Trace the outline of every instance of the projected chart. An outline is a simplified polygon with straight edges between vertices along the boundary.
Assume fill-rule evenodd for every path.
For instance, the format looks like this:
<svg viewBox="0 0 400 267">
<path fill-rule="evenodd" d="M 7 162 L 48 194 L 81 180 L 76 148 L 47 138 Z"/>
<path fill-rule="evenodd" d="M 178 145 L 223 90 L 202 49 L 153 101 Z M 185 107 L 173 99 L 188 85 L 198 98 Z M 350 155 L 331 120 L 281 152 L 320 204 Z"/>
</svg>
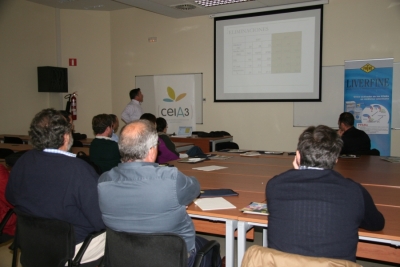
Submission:
<svg viewBox="0 0 400 267">
<path fill-rule="evenodd" d="M 289 32 L 285 33 L 280 33 L 252 36 L 244 36 L 232 38 L 232 75 L 238 75 L 265 74 L 278 73 L 296 73 L 301 72 L 301 32 Z"/>
</svg>

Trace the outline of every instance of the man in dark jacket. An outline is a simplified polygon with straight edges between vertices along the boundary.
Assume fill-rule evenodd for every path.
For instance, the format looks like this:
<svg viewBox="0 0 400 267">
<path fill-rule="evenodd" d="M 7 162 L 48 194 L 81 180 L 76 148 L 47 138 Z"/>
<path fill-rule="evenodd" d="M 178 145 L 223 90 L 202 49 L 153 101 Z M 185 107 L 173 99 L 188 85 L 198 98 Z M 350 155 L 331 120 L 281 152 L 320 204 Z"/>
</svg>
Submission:
<svg viewBox="0 0 400 267">
<path fill-rule="evenodd" d="M 107 114 L 100 114 L 93 117 L 92 122 L 92 128 L 96 136 L 94 140 L 91 142 L 89 155 L 91 160 L 100 168 L 102 172 L 108 171 L 117 166 L 120 161 L 120 155 L 118 145 L 118 143 L 112 140 L 111 137 L 113 133 L 113 120 L 111 116 Z"/>
<path fill-rule="evenodd" d="M 34 149 L 24 153 L 14 166 L 9 178 L 6 190 L 6 199 L 19 211 L 35 216 L 66 221 L 74 226 L 77 253 L 87 235 L 93 232 L 97 232 L 105 228 L 101 216 L 98 200 L 97 185 L 98 175 L 88 163 L 75 157 L 76 155 L 68 152 L 73 142 L 71 131 L 71 123 L 66 120 L 60 112 L 53 109 L 45 109 L 38 113 L 31 122 L 29 133 Z M 95 266 L 104 254 L 105 232 L 92 240 L 82 259 L 81 263 L 88 263 L 84 266 Z"/>
<path fill-rule="evenodd" d="M 362 185 L 344 177 L 332 169 L 337 161 L 343 142 L 338 134 L 333 129 L 322 125 L 316 127 L 309 127 L 300 135 L 295 158 L 293 162 L 294 169 L 288 171 L 274 177 L 267 183 L 266 192 L 268 208 L 270 214 L 268 220 L 268 246 L 275 249 L 285 252 L 309 256 L 333 258 L 355 261 L 358 239 L 358 227 L 373 231 L 383 229 L 385 222 L 383 215 L 378 211 L 370 195 Z"/>
<path fill-rule="evenodd" d="M 347 112 L 342 112 L 344 113 L 340 114 L 338 122 L 339 128 L 338 134 L 340 135 L 343 141 L 343 146 L 340 154 L 353 154 L 357 155 L 368 154 L 370 153 L 371 143 L 369 136 L 365 132 L 354 127 L 354 117 L 351 113 Z"/>
</svg>

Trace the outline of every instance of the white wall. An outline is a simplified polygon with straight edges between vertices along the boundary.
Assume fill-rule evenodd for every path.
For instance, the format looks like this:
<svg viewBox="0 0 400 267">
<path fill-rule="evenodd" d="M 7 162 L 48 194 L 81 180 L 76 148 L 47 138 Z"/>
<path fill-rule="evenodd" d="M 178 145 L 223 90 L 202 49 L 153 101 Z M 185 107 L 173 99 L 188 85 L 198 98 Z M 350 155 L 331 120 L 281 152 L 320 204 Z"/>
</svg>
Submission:
<svg viewBox="0 0 400 267">
<path fill-rule="evenodd" d="M 112 69 L 113 111 L 119 115 L 128 100 L 128 90 L 134 87 L 135 75 L 190 73 L 203 72 L 203 95 L 207 100 L 204 104 L 204 124 L 196 126 L 199 131 L 225 130 L 232 134 L 241 148 L 291 151 L 295 150 L 298 136 L 304 128 L 293 126 L 293 103 L 213 103 L 214 90 L 213 35 L 213 20 L 205 16 L 185 19 L 174 19 L 137 9 L 128 9 L 111 12 Z M 399 45 L 400 5 L 390 7 L 395 1 L 355 0 L 350 1 L 332 0 L 324 8 L 323 35 L 323 66 L 344 65 L 344 60 L 370 58 L 394 57 L 397 63 L 400 59 L 400 49 Z M 399 131 L 392 131 L 392 155 L 400 155 Z M 148 43 L 148 37 L 157 37 L 157 43 Z M 146 101 L 146 88 L 143 89 Z"/>
<path fill-rule="evenodd" d="M 203 94 L 206 99 L 203 114 L 204 124 L 198 126 L 197 130 L 207 131 L 222 130 L 230 132 L 241 148 L 291 151 L 295 149 L 298 137 L 303 128 L 293 126 L 293 103 L 213 103 L 213 71 L 213 20 L 205 16 L 185 19 L 175 19 L 134 8 L 111 12 L 67 10 L 60 10 L 61 32 L 61 65 L 69 68 L 70 92 L 78 91 L 78 120 L 76 124 L 77 131 L 91 135 L 91 118 L 98 113 L 114 113 L 119 115 L 129 100 L 128 93 L 135 85 L 135 76 L 150 74 L 203 73 Z M 56 105 L 58 96 L 51 96 L 47 93 L 37 93 L 36 67 L 42 65 L 57 65 L 56 20 L 56 9 L 23 0 L 1 0 L 0 5 L 0 113 L 1 133 L 26 134 L 31 119 L 36 112 L 45 107 Z M 344 65 L 344 60 L 373 58 L 394 57 L 394 62 L 400 62 L 400 32 L 397 27 L 400 23 L 400 6 L 398 1 L 390 0 L 331 0 L 324 8 L 323 37 L 323 66 Z M 392 155 L 400 155 L 400 131 L 392 131 Z M 68 58 L 78 58 L 78 67 L 68 67 Z M 157 37 L 157 43 L 148 43 L 148 37 Z"/>
<path fill-rule="evenodd" d="M 73 92 L 77 91 L 77 107 L 78 119 L 74 122 L 76 132 L 85 133 L 90 137 L 94 136 L 91 126 L 93 116 L 103 113 L 112 113 L 111 72 L 111 54 L 110 31 L 110 12 L 98 11 L 61 10 L 61 38 L 62 66 L 68 67 L 69 83 L 69 92 Z M 77 58 L 77 66 L 69 66 L 69 58 Z"/>
<path fill-rule="evenodd" d="M 32 3 L 27 1 L 4 0 L 0 2 L 0 119 L 0 125 L 1 133 L 7 133 L 26 134 L 34 114 L 43 108 L 48 106 L 50 101 L 50 93 L 38 93 L 37 84 L 37 66 L 56 66 L 56 59 L 55 26 L 54 21 L 55 13 L 55 9 Z"/>
</svg>

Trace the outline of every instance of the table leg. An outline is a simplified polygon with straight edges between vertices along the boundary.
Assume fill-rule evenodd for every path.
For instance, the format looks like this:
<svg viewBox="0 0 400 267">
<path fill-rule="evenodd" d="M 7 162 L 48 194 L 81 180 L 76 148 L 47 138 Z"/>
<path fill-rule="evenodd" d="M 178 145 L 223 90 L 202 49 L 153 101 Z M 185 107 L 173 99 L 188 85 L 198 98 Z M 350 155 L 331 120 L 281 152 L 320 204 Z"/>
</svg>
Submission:
<svg viewBox="0 0 400 267">
<path fill-rule="evenodd" d="M 241 264 L 244 254 L 246 250 L 246 232 L 253 227 L 253 226 L 243 221 L 238 221 L 238 242 L 237 240 L 238 246 L 238 265 L 236 266 L 241 266 Z"/>
<path fill-rule="evenodd" d="M 235 220 L 226 220 L 226 237 L 225 235 L 226 241 L 225 239 L 226 245 L 226 251 L 225 260 L 226 267 L 234 267 L 234 233 L 237 227 L 237 221 Z"/>
</svg>

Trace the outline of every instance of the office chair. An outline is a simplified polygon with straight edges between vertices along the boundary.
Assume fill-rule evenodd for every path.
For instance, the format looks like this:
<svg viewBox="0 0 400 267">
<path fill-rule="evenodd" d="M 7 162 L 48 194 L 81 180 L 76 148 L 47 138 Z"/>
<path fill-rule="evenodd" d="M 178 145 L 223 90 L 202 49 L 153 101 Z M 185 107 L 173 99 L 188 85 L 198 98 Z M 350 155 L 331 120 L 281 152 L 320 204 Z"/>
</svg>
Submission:
<svg viewBox="0 0 400 267">
<path fill-rule="evenodd" d="M 220 143 L 217 143 L 215 146 L 216 151 L 219 151 L 225 149 L 239 149 L 239 147 L 237 143 L 233 142 L 224 142 Z"/>
<path fill-rule="evenodd" d="M 255 245 L 252 245 L 246 252 L 243 258 L 242 262 L 241 267 L 256 267 L 260 266 L 279 267 L 285 267 L 289 266 L 298 267 L 363 267 L 355 262 L 345 260 L 317 257 L 304 256 L 296 254 L 287 253 L 283 252 L 273 249 Z"/>
<path fill-rule="evenodd" d="M 368 155 L 379 156 L 380 156 L 380 151 L 379 150 L 374 148 L 375 149 L 371 149 L 368 154 Z"/>
<path fill-rule="evenodd" d="M 13 267 L 17 266 L 18 249 L 21 250 L 20 262 L 25 267 L 41 267 L 45 266 L 62 267 L 68 263 L 68 266 L 79 266 L 84 253 L 92 239 L 101 233 L 90 234 L 85 240 L 75 258 L 73 258 L 75 253 L 75 235 L 73 227 L 70 223 L 58 220 L 37 217 L 15 210 L 17 217 L 17 227 L 13 247 Z"/>
<path fill-rule="evenodd" d="M 4 136 L 4 143 L 22 144 L 23 144 L 23 142 L 21 138 L 17 137 Z"/>
<path fill-rule="evenodd" d="M 2 219 L 0 223 L 0 243 L 4 243 L 12 239 L 13 237 L 14 236 L 4 235 L 3 237 L 3 231 L 7 223 L 13 214 L 14 213 L 13 209 L 10 208 L 3 218 Z"/>
<path fill-rule="evenodd" d="M 14 151 L 10 149 L 6 148 L 0 148 L 0 159 L 4 159 L 8 156 L 15 153 L 14 152 Z"/>
<path fill-rule="evenodd" d="M 186 267 L 188 258 L 187 250 L 185 241 L 178 235 L 171 233 L 134 233 L 118 232 L 111 229 L 107 228 L 105 253 L 104 257 L 105 267 Z M 197 252 L 193 267 L 198 267 L 206 253 L 212 250 L 213 255 L 212 262 L 213 266 L 218 266 L 219 248 L 219 242 L 212 240 L 207 243 L 201 250 Z"/>
</svg>

